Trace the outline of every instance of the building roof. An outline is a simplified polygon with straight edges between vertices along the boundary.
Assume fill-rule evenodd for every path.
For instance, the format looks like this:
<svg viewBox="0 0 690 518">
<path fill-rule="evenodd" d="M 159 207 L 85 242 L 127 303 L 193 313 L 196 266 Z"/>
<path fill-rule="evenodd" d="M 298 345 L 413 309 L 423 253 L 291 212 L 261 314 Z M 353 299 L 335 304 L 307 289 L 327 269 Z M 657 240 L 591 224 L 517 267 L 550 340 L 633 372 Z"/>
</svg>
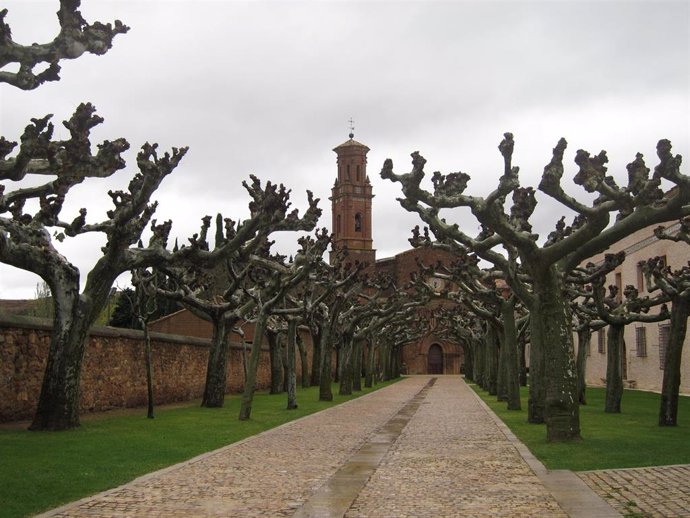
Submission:
<svg viewBox="0 0 690 518">
<path fill-rule="evenodd" d="M 350 133 L 350 139 L 339 145 L 334 148 L 333 151 L 337 152 L 337 150 L 345 148 L 354 147 L 359 147 L 364 148 L 368 151 L 369 150 L 368 146 L 365 145 L 353 139 L 354 135 L 353 133 Z"/>
</svg>

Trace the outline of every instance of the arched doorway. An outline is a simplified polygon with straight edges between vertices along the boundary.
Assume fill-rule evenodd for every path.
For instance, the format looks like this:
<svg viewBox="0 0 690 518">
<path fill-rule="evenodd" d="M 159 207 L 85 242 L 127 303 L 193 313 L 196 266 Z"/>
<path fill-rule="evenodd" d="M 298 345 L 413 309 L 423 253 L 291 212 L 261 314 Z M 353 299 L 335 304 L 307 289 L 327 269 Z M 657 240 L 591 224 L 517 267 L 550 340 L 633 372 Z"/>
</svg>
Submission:
<svg viewBox="0 0 690 518">
<path fill-rule="evenodd" d="M 444 370 L 443 351 L 440 345 L 434 344 L 430 346 L 428 353 L 428 366 L 427 370 L 428 374 L 443 374 Z"/>
</svg>

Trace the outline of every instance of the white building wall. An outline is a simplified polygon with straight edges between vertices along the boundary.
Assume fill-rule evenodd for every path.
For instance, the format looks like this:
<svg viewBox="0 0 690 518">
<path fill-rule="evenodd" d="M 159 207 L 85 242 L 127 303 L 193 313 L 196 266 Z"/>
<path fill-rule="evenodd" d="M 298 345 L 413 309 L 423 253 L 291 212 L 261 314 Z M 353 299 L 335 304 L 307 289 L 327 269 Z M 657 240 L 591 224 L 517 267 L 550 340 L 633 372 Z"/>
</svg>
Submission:
<svg viewBox="0 0 690 518">
<path fill-rule="evenodd" d="M 639 283 L 637 263 L 654 256 L 666 256 L 667 264 L 676 270 L 687 264 L 690 257 L 690 245 L 655 238 L 653 232 L 656 225 L 634 233 L 615 245 L 606 253 L 615 253 L 621 250 L 626 250 L 626 260 L 622 265 L 608 275 L 606 285 L 616 284 L 616 274 L 620 275 L 620 283 L 621 287 L 631 284 L 639 290 L 641 296 L 650 295 L 643 280 Z M 628 384 L 643 390 L 660 391 L 663 377 L 660 361 L 659 334 L 660 326 L 669 324 L 669 320 L 658 323 L 634 323 L 627 326 L 625 330 L 627 376 Z M 587 364 L 586 376 L 587 384 L 593 386 L 605 385 L 606 369 L 606 352 L 598 352 L 598 338 L 596 330 L 592 336 Z M 680 392 L 690 394 L 690 332 L 685 341 L 683 352 L 681 385 Z M 646 356 L 637 356 L 636 327 L 646 327 Z M 603 260 L 604 254 L 600 254 L 588 260 L 596 263 Z M 672 229 L 678 223 L 665 225 Z"/>
</svg>

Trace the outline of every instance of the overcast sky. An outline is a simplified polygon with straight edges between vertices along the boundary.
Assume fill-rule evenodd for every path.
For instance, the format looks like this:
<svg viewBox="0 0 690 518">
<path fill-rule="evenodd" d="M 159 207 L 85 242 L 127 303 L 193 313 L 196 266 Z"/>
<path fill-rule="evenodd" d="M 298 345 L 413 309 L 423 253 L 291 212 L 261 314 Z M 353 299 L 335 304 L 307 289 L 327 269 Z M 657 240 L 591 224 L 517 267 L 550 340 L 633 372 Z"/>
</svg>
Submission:
<svg viewBox="0 0 690 518">
<path fill-rule="evenodd" d="M 426 158 L 428 175 L 437 170 L 446 173 L 461 170 L 472 176 L 468 193 L 482 195 L 494 188 L 503 168 L 497 146 L 506 130 L 515 135 L 514 164 L 521 167 L 521 184 L 535 186 L 560 136 L 567 139 L 565 184 L 577 170 L 572 160 L 577 149 L 608 150 L 610 173 L 625 185 L 626 165 L 641 151 L 650 167 L 656 166 L 655 145 L 660 138 L 671 139 L 675 152 L 690 157 L 690 3 L 683 1 L 500 1 L 300 1 L 229 1 L 83 0 L 82 13 L 89 22 L 122 20 L 132 30 L 116 37 L 110 53 L 61 62 L 63 79 L 27 93 L 0 83 L 0 134 L 15 142 L 30 119 L 52 113 L 57 124 L 69 117 L 80 102 L 91 101 L 105 121 L 93 134 L 92 144 L 125 136 L 132 145 L 127 168 L 108 181 L 93 179 L 73 191 L 61 218 L 70 221 L 82 205 L 89 209 L 89 221 L 97 221 L 111 205 L 106 190 L 125 187 L 136 169 L 134 154 L 145 141 L 160 143 L 161 149 L 190 145 L 189 153 L 153 197 L 160 202 L 157 219 L 173 219 L 173 234 L 183 242 L 197 230 L 202 216 L 219 212 L 234 219 L 245 217 L 248 198 L 240 183 L 251 174 L 291 187 L 293 206 L 305 210 L 307 188 L 323 201 L 321 226 L 330 227 L 330 189 L 337 173 L 333 148 L 348 139 L 350 117 L 354 120 L 355 138 L 369 146 L 368 173 L 374 188 L 373 235 L 378 259 L 406 250 L 409 231 L 418 221 L 395 202 L 399 187 L 378 177 L 384 160 L 392 157 L 397 173 L 410 171 L 410 153 L 418 149 Z M 3 0 L 15 42 L 47 42 L 57 34 L 57 1 Z M 39 278 L 0 264 L 0 298 L 32 298 Z M 60 248 L 86 275 L 101 244 L 80 238 Z M 537 197 L 546 215 L 537 217 L 536 229 L 546 236 L 563 210 L 550 207 L 542 194 Z M 278 241 L 284 254 L 296 249 L 295 235 Z M 477 225 L 463 214 L 451 214 L 472 232 Z"/>
</svg>

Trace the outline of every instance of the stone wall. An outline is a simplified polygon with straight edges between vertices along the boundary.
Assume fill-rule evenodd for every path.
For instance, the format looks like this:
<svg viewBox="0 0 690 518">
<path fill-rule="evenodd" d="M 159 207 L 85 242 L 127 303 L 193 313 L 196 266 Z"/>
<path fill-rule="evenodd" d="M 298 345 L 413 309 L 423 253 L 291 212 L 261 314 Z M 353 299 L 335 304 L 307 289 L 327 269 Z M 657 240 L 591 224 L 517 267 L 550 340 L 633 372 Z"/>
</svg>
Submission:
<svg viewBox="0 0 690 518">
<path fill-rule="evenodd" d="M 93 328 L 86 350 L 81 379 L 81 412 L 103 411 L 114 408 L 142 406 L 146 404 L 146 383 L 143 348 L 143 337 L 141 331 L 105 327 Z M 43 319 L 0 315 L 0 422 L 28 419 L 32 418 L 40 391 L 50 340 L 51 324 Z M 209 340 L 203 338 L 152 333 L 153 374 L 156 405 L 200 398 L 203 393 L 209 345 Z M 228 392 L 240 392 L 243 388 L 242 344 L 231 344 L 228 366 Z M 267 388 L 270 383 L 269 351 L 264 350 L 260 362 L 257 381 L 259 389 Z"/>
</svg>

